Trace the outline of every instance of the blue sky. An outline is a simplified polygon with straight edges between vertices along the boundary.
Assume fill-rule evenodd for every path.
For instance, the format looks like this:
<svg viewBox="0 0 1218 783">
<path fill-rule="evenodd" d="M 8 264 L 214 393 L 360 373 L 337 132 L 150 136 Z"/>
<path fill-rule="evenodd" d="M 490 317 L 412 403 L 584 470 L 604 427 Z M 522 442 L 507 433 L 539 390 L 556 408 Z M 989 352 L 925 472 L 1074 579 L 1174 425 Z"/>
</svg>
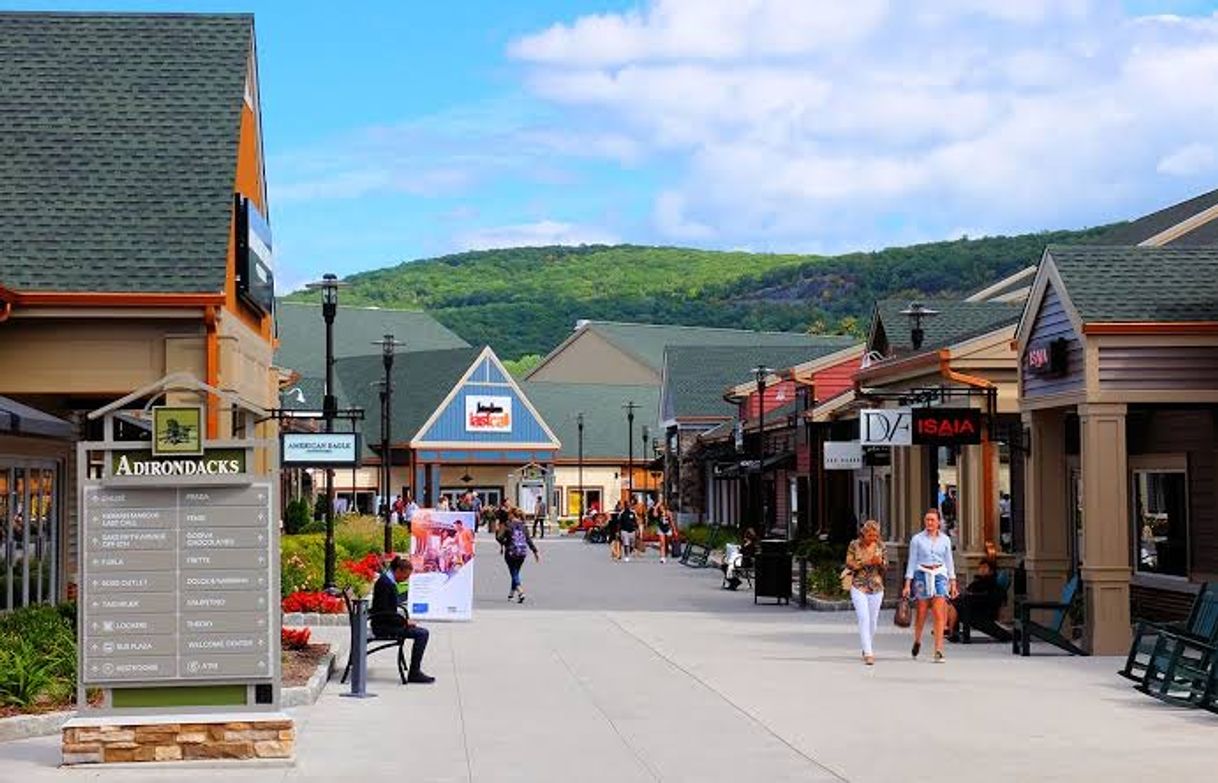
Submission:
<svg viewBox="0 0 1218 783">
<path fill-rule="evenodd" d="M 265 142 L 279 280 L 289 287 L 331 270 L 342 274 L 465 249 L 508 245 L 615 241 L 768 251 L 838 252 L 954 237 L 1090 225 L 1129 217 L 1218 186 L 1218 107 L 1209 95 L 1218 79 L 1218 1 L 976 0 L 818 2 L 814 0 L 568 0 L 409 2 L 124 3 L 6 3 L 12 9 L 250 11 L 256 14 Z"/>
</svg>

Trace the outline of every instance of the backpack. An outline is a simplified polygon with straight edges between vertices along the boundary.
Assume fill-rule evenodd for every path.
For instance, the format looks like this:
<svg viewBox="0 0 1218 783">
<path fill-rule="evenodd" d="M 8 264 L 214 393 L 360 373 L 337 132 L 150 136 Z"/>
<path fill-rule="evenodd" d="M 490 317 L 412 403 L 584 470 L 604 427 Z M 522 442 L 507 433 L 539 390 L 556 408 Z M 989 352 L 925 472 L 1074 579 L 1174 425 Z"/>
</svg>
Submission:
<svg viewBox="0 0 1218 783">
<path fill-rule="evenodd" d="M 510 534 L 507 550 L 509 555 L 515 557 L 526 557 L 529 551 L 527 535 L 523 525 L 512 527 Z"/>
</svg>

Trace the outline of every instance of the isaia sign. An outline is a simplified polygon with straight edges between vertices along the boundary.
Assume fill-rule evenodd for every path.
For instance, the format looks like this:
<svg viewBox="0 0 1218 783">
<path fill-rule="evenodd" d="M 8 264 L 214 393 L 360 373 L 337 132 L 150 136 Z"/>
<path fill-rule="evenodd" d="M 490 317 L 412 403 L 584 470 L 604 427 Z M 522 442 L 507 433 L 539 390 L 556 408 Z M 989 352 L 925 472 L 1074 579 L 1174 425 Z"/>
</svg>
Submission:
<svg viewBox="0 0 1218 783">
<path fill-rule="evenodd" d="M 980 410 L 973 408 L 918 408 L 913 410 L 912 420 L 913 440 L 914 445 L 974 445 L 981 443 L 981 421 Z"/>
</svg>

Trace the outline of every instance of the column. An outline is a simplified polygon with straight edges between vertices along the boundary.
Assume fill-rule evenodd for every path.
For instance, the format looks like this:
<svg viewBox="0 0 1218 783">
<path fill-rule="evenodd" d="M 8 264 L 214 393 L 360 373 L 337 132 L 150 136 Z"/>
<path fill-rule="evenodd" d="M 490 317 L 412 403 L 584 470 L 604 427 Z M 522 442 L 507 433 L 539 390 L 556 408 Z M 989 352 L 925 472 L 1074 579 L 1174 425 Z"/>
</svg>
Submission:
<svg viewBox="0 0 1218 783">
<path fill-rule="evenodd" d="M 428 474 L 428 505 L 431 507 L 437 507 L 440 501 L 441 479 L 441 466 L 437 463 L 432 463 L 427 466 Z"/>
<path fill-rule="evenodd" d="M 426 506 L 426 466 L 421 463 L 415 462 L 414 473 L 411 490 L 416 503 L 421 507 Z"/>
<path fill-rule="evenodd" d="M 1065 408 L 1023 413 L 1024 427 L 1030 430 L 1030 451 L 1026 457 L 1024 490 L 1027 587 L 1030 600 L 1057 600 L 1071 570 L 1068 542 L 1069 531 L 1068 497 L 1066 485 L 1068 478 L 1065 450 Z"/>
<path fill-rule="evenodd" d="M 984 521 L 987 471 L 984 466 L 984 448 L 980 445 L 962 446 L 957 461 L 957 526 L 956 533 L 958 552 L 956 564 L 962 584 L 967 582 L 966 576 L 972 574 L 977 562 L 984 558 Z"/>
<path fill-rule="evenodd" d="M 1088 404 L 1080 406 L 1082 490 L 1083 504 L 1083 575 L 1086 604 L 1086 647 L 1094 655 L 1118 655 L 1127 651 L 1131 636 L 1129 599 L 1130 563 L 1127 448 L 1126 435 L 1126 406 L 1122 404 Z"/>
</svg>

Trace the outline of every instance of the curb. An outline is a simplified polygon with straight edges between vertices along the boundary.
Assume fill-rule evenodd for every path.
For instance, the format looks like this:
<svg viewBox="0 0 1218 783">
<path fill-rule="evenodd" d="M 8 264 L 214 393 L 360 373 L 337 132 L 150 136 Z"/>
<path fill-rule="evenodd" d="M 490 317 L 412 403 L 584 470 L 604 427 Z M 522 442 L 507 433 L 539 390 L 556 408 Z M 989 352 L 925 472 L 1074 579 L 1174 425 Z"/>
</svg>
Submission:
<svg viewBox="0 0 1218 783">
<path fill-rule="evenodd" d="M 0 719 L 0 742 L 5 742 L 58 734 L 61 730 L 64 723 L 76 716 L 76 711 L 66 711 L 32 715 L 21 715 Z"/>
<path fill-rule="evenodd" d="M 347 614 L 344 612 L 335 614 L 301 613 L 286 613 L 282 615 L 282 625 L 289 627 L 316 626 L 348 626 L 349 622 Z"/>
<path fill-rule="evenodd" d="M 850 601 L 844 600 L 830 600 L 822 599 L 812 596 L 808 596 L 808 608 L 814 611 L 830 612 L 853 611 L 853 605 Z"/>
<path fill-rule="evenodd" d="M 328 680 L 334 671 L 336 663 L 336 655 L 332 652 L 328 652 L 309 679 L 306 685 L 283 688 L 280 695 L 280 707 L 284 709 L 311 705 L 317 701 Z"/>
</svg>

